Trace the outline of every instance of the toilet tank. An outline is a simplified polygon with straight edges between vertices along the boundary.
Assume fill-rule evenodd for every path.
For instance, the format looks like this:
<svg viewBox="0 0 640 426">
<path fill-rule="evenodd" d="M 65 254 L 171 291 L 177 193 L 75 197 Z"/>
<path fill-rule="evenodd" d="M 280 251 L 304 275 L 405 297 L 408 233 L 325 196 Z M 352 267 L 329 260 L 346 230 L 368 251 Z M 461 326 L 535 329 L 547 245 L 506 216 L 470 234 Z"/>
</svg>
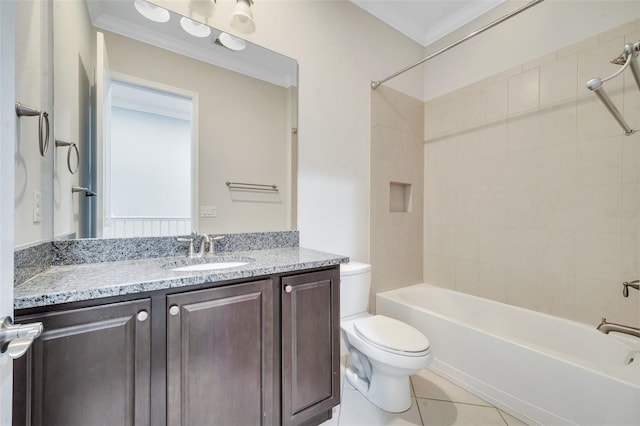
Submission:
<svg viewBox="0 0 640 426">
<path fill-rule="evenodd" d="M 371 265 L 355 262 L 340 265 L 340 275 L 341 279 L 340 288 L 340 316 L 343 318 L 353 315 L 367 312 L 368 308 L 369 294 L 371 283 Z"/>
</svg>

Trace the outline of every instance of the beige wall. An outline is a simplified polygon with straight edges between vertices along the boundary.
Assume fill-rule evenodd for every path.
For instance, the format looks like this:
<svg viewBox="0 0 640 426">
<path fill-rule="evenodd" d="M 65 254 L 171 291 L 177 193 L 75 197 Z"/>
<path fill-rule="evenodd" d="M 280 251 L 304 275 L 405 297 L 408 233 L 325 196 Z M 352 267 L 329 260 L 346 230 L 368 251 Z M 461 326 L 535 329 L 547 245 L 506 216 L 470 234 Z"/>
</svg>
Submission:
<svg viewBox="0 0 640 426">
<path fill-rule="evenodd" d="M 389 88 L 382 86 L 372 92 L 371 122 L 372 128 L 371 141 L 371 238 L 372 288 L 370 295 L 370 310 L 375 312 L 375 294 L 381 292 L 422 282 L 423 268 L 423 167 L 424 102 Z M 411 185 L 410 194 L 392 194 L 390 183 Z M 398 196 L 400 203 L 392 208 L 391 197 Z M 408 212 L 394 211 L 402 208 L 402 204 L 406 204 Z"/>
<path fill-rule="evenodd" d="M 425 81 L 424 99 L 429 100 L 468 85 L 544 55 L 550 52 L 593 37 L 640 16 L 640 2 L 633 0 L 546 0 L 520 14 L 427 62 L 422 68 Z M 426 48 L 426 53 L 431 53 L 499 18 L 521 7 L 525 2 L 521 0 L 507 0 L 499 6 Z"/>
<path fill-rule="evenodd" d="M 425 281 L 431 283 L 592 324 L 598 323 L 601 317 L 631 325 L 640 325 L 640 294 L 632 290 L 630 298 L 623 298 L 621 282 L 640 278 L 638 243 L 640 133 L 627 138 L 612 117 L 584 85 L 591 77 L 608 75 L 619 67 L 607 63 L 619 54 L 626 43 L 640 40 L 640 19 L 548 54 L 428 102 L 426 106 L 425 185 Z M 612 98 L 632 126 L 640 127 L 640 94 L 628 70 L 623 77 L 604 84 Z"/>
<path fill-rule="evenodd" d="M 332 1 L 262 0 L 253 5 L 257 26 L 256 32 L 243 38 L 298 60 L 300 81 L 299 106 L 300 113 L 298 141 L 299 147 L 298 227 L 301 232 L 301 245 L 344 254 L 361 261 L 369 261 L 369 218 L 370 80 L 382 78 L 423 56 L 423 48 L 345 0 Z M 419 69 L 389 82 L 389 86 L 420 99 L 423 92 L 423 76 Z M 228 18 L 235 4 L 234 0 L 218 0 L 215 9 L 215 17 L 206 20 L 214 26 L 230 33 L 240 35 L 228 26 Z M 53 229 L 31 236 L 26 236 L 32 226 L 28 223 L 16 222 L 16 244 L 52 238 Z M 189 14 L 189 4 L 196 4 L 187 0 L 163 1 L 170 9 Z M 44 176 L 43 188 L 52 188 L 52 167 Z M 27 218 L 30 208 L 17 210 L 16 218 Z M 51 196 L 45 207 L 45 214 L 52 215 L 53 201 Z M 27 49 L 22 52 L 35 52 L 39 50 Z"/>
<path fill-rule="evenodd" d="M 52 176 L 54 143 L 52 83 L 51 53 L 51 9 L 48 2 L 16 2 L 15 12 L 16 44 L 15 50 L 16 58 L 16 78 L 15 87 L 16 101 L 40 110 L 50 113 L 51 133 L 49 148 L 45 157 L 41 157 L 38 146 L 38 117 L 23 117 L 18 120 L 16 130 L 15 197 L 15 233 L 14 244 L 18 247 L 27 246 L 39 242 L 51 240 L 53 223 L 52 207 L 53 202 L 52 185 Z M 42 197 L 41 221 L 34 224 L 34 192 L 40 192 Z"/>
<path fill-rule="evenodd" d="M 245 76 L 111 33 L 104 32 L 111 71 L 116 72 L 198 94 L 199 108 L 199 205 L 217 207 L 217 218 L 199 218 L 198 232 L 210 233 L 255 232 L 289 230 L 291 218 L 289 207 L 291 181 L 290 170 L 290 106 L 288 89 Z M 224 183 L 227 181 L 269 184 L 276 184 L 279 188 L 278 194 L 235 191 L 230 191 Z"/>
<path fill-rule="evenodd" d="M 299 65 L 299 121 L 298 226 L 302 246 L 348 255 L 358 261 L 369 262 L 370 169 L 370 82 L 390 74 L 422 57 L 424 48 L 345 0 L 330 1 L 318 0 L 259 0 L 252 8 L 256 22 L 256 32 L 242 37 L 297 60 Z M 423 78 L 421 70 L 417 69 L 391 82 L 389 86 L 420 99 L 423 92 Z M 205 20 L 221 30 L 240 35 L 228 26 L 228 18 L 235 4 L 233 0 L 219 0 L 216 5 L 214 17 Z M 188 0 L 159 0 L 154 1 L 196 19 L 201 17 L 191 14 Z"/>
<path fill-rule="evenodd" d="M 93 66 L 91 60 L 91 40 L 89 36 L 91 25 L 86 6 L 83 2 L 73 1 L 57 1 L 52 3 L 54 28 L 53 39 L 55 57 L 53 62 L 54 70 L 54 113 L 52 117 L 55 130 L 55 139 L 76 143 L 82 156 L 87 151 L 89 142 L 81 132 L 82 127 L 81 118 L 85 116 L 79 108 L 81 96 L 88 97 L 93 78 Z M 80 178 L 81 170 L 72 175 L 67 168 L 67 156 L 68 148 L 61 148 L 54 149 L 54 201 L 53 205 L 54 237 L 63 237 L 78 231 L 79 221 L 79 202 L 84 195 L 71 193 L 71 186 L 82 185 Z M 75 163 L 75 156 L 71 160 Z M 82 168 L 86 166 L 83 161 Z"/>
</svg>

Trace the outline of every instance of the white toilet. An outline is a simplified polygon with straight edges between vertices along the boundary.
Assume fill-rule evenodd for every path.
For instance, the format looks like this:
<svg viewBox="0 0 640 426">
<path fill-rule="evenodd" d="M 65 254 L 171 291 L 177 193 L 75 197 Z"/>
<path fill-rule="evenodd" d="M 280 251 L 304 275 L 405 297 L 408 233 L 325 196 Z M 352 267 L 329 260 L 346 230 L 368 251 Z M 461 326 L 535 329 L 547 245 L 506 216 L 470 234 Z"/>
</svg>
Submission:
<svg viewBox="0 0 640 426">
<path fill-rule="evenodd" d="M 349 353 L 350 365 L 346 373 L 347 380 L 371 402 L 382 409 L 391 412 L 400 412 L 408 410 L 411 406 L 410 385 L 409 376 L 428 366 L 432 359 L 429 342 L 421 332 L 405 323 L 382 315 L 372 315 L 367 312 L 371 279 L 371 266 L 363 263 L 352 262 L 341 265 L 340 305 L 342 338 Z"/>
</svg>

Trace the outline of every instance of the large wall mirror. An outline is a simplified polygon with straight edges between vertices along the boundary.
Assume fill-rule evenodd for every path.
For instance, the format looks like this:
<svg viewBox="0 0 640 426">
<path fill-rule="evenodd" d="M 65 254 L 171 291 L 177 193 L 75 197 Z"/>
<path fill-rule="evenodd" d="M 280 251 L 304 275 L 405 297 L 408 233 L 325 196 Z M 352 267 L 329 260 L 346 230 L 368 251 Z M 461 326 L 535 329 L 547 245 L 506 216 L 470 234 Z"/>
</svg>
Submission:
<svg viewBox="0 0 640 426">
<path fill-rule="evenodd" d="M 54 66 L 54 135 L 57 142 L 54 170 L 54 238 L 163 236 L 185 234 L 194 229 L 208 233 L 283 231 L 296 229 L 297 123 L 297 64 L 295 60 L 139 0 L 53 0 Z M 141 13 L 141 7 L 160 14 L 148 20 Z"/>
</svg>

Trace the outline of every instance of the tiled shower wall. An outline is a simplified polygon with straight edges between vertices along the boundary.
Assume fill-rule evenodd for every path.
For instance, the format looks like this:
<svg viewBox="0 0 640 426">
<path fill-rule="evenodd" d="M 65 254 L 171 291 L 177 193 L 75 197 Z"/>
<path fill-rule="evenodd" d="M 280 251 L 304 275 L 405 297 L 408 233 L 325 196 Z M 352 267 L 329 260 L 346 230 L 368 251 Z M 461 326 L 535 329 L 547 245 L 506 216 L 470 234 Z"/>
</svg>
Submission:
<svg viewBox="0 0 640 426">
<path fill-rule="evenodd" d="M 590 38 L 426 103 L 425 110 L 425 194 L 424 281 L 445 287 L 595 325 L 604 315 L 610 321 L 640 326 L 640 292 L 632 290 L 629 298 L 623 298 L 621 282 L 639 279 L 639 220 L 640 132 L 628 138 L 605 108 L 584 85 L 592 78 L 608 76 L 620 67 L 608 63 L 620 54 L 625 44 L 640 40 L 640 21 L 636 20 L 619 28 Z M 640 127 L 640 92 L 629 70 L 622 76 L 605 83 L 605 88 L 631 126 Z"/>
<path fill-rule="evenodd" d="M 381 85 L 377 90 L 372 90 L 371 109 L 372 118 L 371 141 L 371 207 L 370 256 L 372 267 L 372 289 L 370 293 L 370 310 L 375 312 L 375 297 L 376 293 L 422 282 L 423 270 L 423 173 L 424 103 L 411 97 Z M 406 191 L 396 194 L 391 193 L 391 183 L 396 184 L 394 188 L 403 187 Z M 405 205 L 399 211 L 390 200 L 397 195 L 401 200 L 394 198 L 398 205 Z"/>
</svg>

